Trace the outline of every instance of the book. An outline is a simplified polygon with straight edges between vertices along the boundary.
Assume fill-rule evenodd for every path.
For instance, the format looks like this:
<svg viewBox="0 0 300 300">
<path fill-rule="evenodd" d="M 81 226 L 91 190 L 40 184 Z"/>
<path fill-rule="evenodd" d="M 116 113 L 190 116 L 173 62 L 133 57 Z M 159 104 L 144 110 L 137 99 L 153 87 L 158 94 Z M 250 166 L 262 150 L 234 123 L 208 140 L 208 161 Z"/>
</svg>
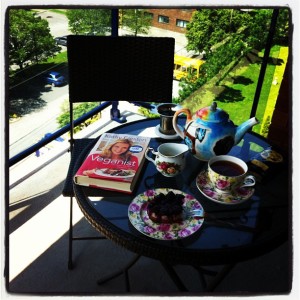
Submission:
<svg viewBox="0 0 300 300">
<path fill-rule="evenodd" d="M 150 138 L 136 135 L 109 133 L 103 133 L 100 137 L 74 176 L 74 182 L 79 185 L 87 186 L 128 193 L 132 193 L 141 172 L 145 159 L 145 152 L 150 142 Z"/>
</svg>

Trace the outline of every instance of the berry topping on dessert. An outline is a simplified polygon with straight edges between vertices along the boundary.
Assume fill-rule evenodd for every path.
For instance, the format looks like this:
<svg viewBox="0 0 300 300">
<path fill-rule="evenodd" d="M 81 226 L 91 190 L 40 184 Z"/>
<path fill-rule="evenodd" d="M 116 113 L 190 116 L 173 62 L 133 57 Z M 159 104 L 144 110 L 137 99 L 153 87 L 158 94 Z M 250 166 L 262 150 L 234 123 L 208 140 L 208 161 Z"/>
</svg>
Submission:
<svg viewBox="0 0 300 300">
<path fill-rule="evenodd" d="M 154 222 L 159 223 L 180 223 L 183 219 L 183 211 L 184 195 L 180 194 L 176 194 L 171 191 L 166 194 L 161 193 L 155 196 L 149 200 L 147 210 L 149 218 Z"/>
</svg>

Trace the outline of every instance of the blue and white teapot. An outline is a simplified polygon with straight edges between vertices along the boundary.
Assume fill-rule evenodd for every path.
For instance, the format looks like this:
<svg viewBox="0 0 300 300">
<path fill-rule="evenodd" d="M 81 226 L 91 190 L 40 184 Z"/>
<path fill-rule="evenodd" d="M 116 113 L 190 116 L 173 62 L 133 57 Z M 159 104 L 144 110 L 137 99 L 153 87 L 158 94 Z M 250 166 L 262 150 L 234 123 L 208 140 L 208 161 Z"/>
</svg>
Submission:
<svg viewBox="0 0 300 300">
<path fill-rule="evenodd" d="M 175 112 L 173 119 L 173 126 L 178 135 L 183 139 L 188 146 L 192 154 L 199 160 L 208 161 L 212 156 L 228 154 L 232 147 L 240 142 L 246 132 L 255 125 L 260 122 L 254 117 L 245 122 L 239 126 L 235 126 L 233 122 L 229 118 L 228 113 L 217 107 L 217 103 L 213 101 L 212 105 L 201 109 L 196 112 L 193 117 L 189 109 L 183 108 Z M 181 113 L 186 114 L 187 117 L 185 126 L 183 130 L 177 123 L 177 118 Z"/>
</svg>

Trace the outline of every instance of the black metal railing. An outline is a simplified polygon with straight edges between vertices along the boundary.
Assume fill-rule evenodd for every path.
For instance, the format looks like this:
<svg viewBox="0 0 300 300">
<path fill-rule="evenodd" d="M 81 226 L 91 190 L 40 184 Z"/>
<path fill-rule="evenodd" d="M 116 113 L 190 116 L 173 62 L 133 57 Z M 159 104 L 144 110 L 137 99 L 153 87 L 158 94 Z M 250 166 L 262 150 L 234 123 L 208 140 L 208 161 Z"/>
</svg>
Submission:
<svg viewBox="0 0 300 300">
<path fill-rule="evenodd" d="M 37 151 L 42 147 L 46 146 L 46 145 L 60 137 L 71 130 L 71 125 L 70 123 L 52 133 L 46 136 L 38 142 L 17 154 L 9 159 L 9 163 L 8 166 L 10 167 L 14 165 Z M 107 101 L 102 103 L 98 106 L 86 113 L 80 117 L 73 121 L 73 126 L 75 127 L 79 125 L 92 117 L 106 108 L 112 106 L 111 113 L 110 111 L 111 119 L 120 122 L 114 115 L 116 110 L 118 111 L 118 101 L 115 102 Z M 145 108 L 154 110 L 155 106 L 149 103 L 143 102 L 130 102 L 137 106 L 141 106 Z"/>
<path fill-rule="evenodd" d="M 278 9 L 274 9 L 273 11 L 271 23 L 268 36 L 264 55 L 257 84 L 256 91 L 254 98 L 250 115 L 250 117 L 255 116 L 258 104 L 262 86 L 264 79 L 267 64 L 269 59 L 270 49 L 272 44 L 276 26 L 277 19 L 279 11 Z M 9 159 L 8 167 L 10 167 L 14 165 L 38 150 L 42 147 L 46 145 L 70 131 L 71 127 L 71 124 L 69 124 L 49 135 L 33 145 Z M 113 102 L 103 102 L 102 104 L 90 111 L 74 121 L 74 127 L 82 123 L 96 114 L 100 112 L 107 107 L 111 105 L 113 106 L 112 110 L 117 110 L 117 104 Z M 112 31 L 114 36 L 118 36 L 118 9 L 112 9 Z M 151 108 L 151 104 L 148 103 L 132 102 L 136 105 L 143 106 L 147 108 Z M 113 120 L 114 120 L 114 113 L 110 113 Z"/>
<path fill-rule="evenodd" d="M 64 134 L 70 131 L 71 127 L 70 123 L 59 129 L 53 133 L 48 135 L 38 142 L 9 159 L 9 167 L 10 167 L 19 162 L 28 156 L 34 153 L 40 149 L 42 147 L 48 144 L 56 139 L 60 137 Z M 79 125 L 103 110 L 104 109 L 109 106 L 112 105 L 112 102 L 103 102 L 98 106 L 87 113 L 78 118 L 79 119 L 74 120 L 74 127 Z"/>
</svg>

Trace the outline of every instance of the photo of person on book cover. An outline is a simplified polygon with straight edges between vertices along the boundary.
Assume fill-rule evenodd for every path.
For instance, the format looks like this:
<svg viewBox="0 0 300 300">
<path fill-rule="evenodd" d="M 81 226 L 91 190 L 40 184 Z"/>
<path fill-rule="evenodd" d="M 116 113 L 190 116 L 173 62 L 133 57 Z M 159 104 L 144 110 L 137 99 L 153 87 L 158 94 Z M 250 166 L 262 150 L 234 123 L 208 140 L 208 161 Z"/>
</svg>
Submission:
<svg viewBox="0 0 300 300">
<path fill-rule="evenodd" d="M 93 146 L 88 155 L 84 160 L 74 176 L 74 182 L 80 185 L 130 193 L 132 192 L 137 182 L 145 160 L 145 152 L 152 138 L 136 135 L 113 133 L 103 133 Z"/>
<path fill-rule="evenodd" d="M 83 175 L 89 176 L 93 175 L 108 176 L 131 177 L 133 176 L 138 168 L 138 159 L 130 150 L 134 144 L 130 139 L 126 138 L 121 138 L 111 142 L 103 147 L 100 144 L 91 158 L 92 162 L 95 162 L 90 166 L 95 166 L 95 168 L 83 171 Z"/>
</svg>

